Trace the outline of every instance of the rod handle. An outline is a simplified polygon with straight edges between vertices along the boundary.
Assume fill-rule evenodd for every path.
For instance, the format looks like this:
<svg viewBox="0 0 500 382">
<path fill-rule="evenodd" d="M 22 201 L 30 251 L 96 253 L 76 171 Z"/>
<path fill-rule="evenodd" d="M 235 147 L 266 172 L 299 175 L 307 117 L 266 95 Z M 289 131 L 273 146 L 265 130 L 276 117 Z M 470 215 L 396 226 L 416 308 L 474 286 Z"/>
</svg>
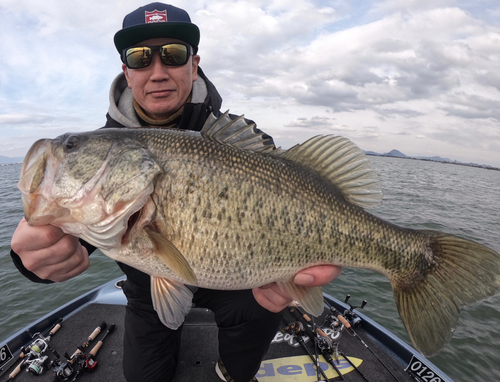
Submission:
<svg viewBox="0 0 500 382">
<path fill-rule="evenodd" d="M 69 360 L 68 359 L 68 363 L 73 364 L 77 358 L 78 355 L 82 353 L 82 350 L 78 349 L 71 355 L 71 356 Z"/>
<path fill-rule="evenodd" d="M 97 353 L 100 349 L 102 347 L 103 343 L 104 342 L 100 341 L 92 348 L 92 350 L 88 353 L 95 357 Z"/>
<path fill-rule="evenodd" d="M 8 378 L 9 380 L 14 378 L 21 370 L 24 363 L 24 360 L 21 360 L 14 370 L 10 373 Z"/>
<path fill-rule="evenodd" d="M 103 322 L 97 327 L 96 327 L 94 331 L 88 336 L 89 341 L 93 341 L 97 336 L 100 332 L 106 328 L 106 324 L 107 323 Z"/>
<path fill-rule="evenodd" d="M 350 323 L 341 315 L 338 315 L 337 317 L 342 324 L 348 329 L 352 328 L 351 327 Z"/>
<path fill-rule="evenodd" d="M 51 336 L 55 334 L 61 327 L 62 325 L 59 323 L 55 325 L 53 329 L 49 332 L 49 336 Z"/>
</svg>

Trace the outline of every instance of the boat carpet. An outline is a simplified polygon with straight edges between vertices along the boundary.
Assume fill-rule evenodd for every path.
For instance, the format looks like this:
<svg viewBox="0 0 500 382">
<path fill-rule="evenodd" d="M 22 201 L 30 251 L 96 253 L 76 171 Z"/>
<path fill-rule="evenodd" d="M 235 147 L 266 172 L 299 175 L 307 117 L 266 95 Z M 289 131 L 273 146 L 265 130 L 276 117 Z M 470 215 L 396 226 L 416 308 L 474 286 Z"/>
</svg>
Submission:
<svg viewBox="0 0 500 382">
<path fill-rule="evenodd" d="M 108 325 L 115 323 L 115 330 L 107 336 L 95 358 L 98 363 L 93 372 L 84 372 L 78 376 L 77 381 L 125 382 L 122 370 L 122 346 L 124 311 L 125 307 L 121 305 L 90 304 L 64 321 L 61 328 L 53 337 L 49 344 L 60 356 L 62 361 L 66 360 L 64 353 L 71 354 L 85 342 L 90 333 L 104 320 Z M 214 370 L 218 355 L 217 329 L 213 319 L 213 313 L 205 309 L 193 309 L 187 317 L 182 334 L 180 361 L 174 382 L 215 382 L 220 381 Z M 288 337 L 277 334 L 278 343 L 272 343 L 257 376 L 260 382 L 294 382 L 317 381 L 315 367 L 302 346 L 294 347 L 289 344 Z M 375 382 L 381 381 L 385 382 L 396 381 L 358 339 L 343 331 L 338 347 L 354 364 L 361 362 L 356 372 L 342 357 L 338 365 L 346 382 L 364 381 Z M 404 366 L 380 351 L 377 343 L 373 340 L 359 327 L 356 332 L 368 346 L 392 372 L 400 382 L 415 381 L 404 370 Z M 55 381 L 53 370 L 49 370 L 37 377 L 24 370 L 13 379 L 17 381 Z M 340 377 L 330 367 L 326 374 L 333 381 L 341 381 Z M 102 338 L 102 333 L 85 349 L 86 353 Z M 49 359 L 53 360 L 57 357 L 48 350 Z M 284 327 L 290 322 L 282 322 Z M 308 348 L 313 351 L 311 345 L 307 344 Z M 323 322 L 320 317 L 317 322 Z"/>
</svg>

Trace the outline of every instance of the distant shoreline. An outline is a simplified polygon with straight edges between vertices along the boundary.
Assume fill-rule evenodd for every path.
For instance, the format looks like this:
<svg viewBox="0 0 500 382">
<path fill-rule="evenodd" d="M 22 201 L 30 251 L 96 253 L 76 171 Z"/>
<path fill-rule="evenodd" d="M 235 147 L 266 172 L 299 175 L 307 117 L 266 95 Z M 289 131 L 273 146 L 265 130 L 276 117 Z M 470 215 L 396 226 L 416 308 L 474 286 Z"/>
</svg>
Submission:
<svg viewBox="0 0 500 382">
<path fill-rule="evenodd" d="M 418 158 L 406 156 L 399 156 L 382 154 L 364 153 L 369 156 L 382 157 L 401 159 L 405 159 L 423 161 L 433 162 L 437 163 L 457 165 L 471 167 L 484 169 L 489 170 L 500 171 L 500 168 L 495 167 L 487 165 L 482 165 L 470 163 L 465 163 L 453 161 L 439 160 L 434 160 L 426 158 Z"/>
<path fill-rule="evenodd" d="M 485 169 L 489 170 L 500 171 L 500 168 L 487 165 L 483 165 L 471 163 L 466 163 L 454 161 L 444 160 L 434 160 L 430 158 L 420 158 L 405 156 L 381 154 L 370 152 L 365 152 L 364 151 L 365 155 L 379 157 L 383 157 L 401 159 L 406 159 L 424 161 L 439 163 L 457 165 Z M 0 166 L 5 166 L 9 165 L 22 164 L 22 160 L 18 162 L 0 163 Z"/>
</svg>

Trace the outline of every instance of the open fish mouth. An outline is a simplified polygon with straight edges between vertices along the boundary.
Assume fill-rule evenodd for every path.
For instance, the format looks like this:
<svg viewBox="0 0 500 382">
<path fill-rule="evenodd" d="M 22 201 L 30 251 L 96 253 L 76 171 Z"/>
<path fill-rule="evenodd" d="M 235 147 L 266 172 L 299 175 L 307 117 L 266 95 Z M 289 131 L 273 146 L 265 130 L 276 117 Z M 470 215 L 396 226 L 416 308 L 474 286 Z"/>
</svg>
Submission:
<svg viewBox="0 0 500 382">
<path fill-rule="evenodd" d="M 59 227 L 66 233 L 76 235 L 99 248 L 106 249 L 117 248 L 128 242 L 135 232 L 147 224 L 144 220 L 146 216 L 143 211 L 149 197 L 154 189 L 153 180 L 130 196 L 125 200 L 116 200 L 115 196 L 124 193 L 123 189 L 127 189 L 129 185 L 142 176 L 141 172 L 124 179 L 111 190 L 103 194 L 104 185 L 109 179 L 112 170 L 108 161 L 103 162 L 95 175 L 74 194 L 69 197 L 64 197 L 68 192 L 57 182 L 57 178 L 63 164 L 52 155 L 54 148 L 51 140 L 45 139 L 36 141 L 28 153 L 22 167 L 20 180 L 18 186 L 21 191 L 25 218 L 30 225 L 37 226 L 50 224 Z"/>
</svg>

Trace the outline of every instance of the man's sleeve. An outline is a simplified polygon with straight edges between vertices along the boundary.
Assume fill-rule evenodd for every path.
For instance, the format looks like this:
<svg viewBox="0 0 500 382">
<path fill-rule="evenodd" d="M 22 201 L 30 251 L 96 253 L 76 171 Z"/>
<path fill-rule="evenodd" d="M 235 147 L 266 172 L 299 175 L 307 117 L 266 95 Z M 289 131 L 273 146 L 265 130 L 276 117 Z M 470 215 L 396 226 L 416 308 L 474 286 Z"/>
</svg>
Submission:
<svg viewBox="0 0 500 382">
<path fill-rule="evenodd" d="M 54 282 L 50 280 L 42 279 L 33 273 L 27 270 L 24 266 L 20 257 L 11 249 L 10 254 L 14 264 L 21 274 L 27 278 L 31 281 L 38 283 L 49 284 Z M 88 250 L 89 255 L 94 252 L 96 248 L 90 244 L 80 239 L 80 243 Z"/>
</svg>

